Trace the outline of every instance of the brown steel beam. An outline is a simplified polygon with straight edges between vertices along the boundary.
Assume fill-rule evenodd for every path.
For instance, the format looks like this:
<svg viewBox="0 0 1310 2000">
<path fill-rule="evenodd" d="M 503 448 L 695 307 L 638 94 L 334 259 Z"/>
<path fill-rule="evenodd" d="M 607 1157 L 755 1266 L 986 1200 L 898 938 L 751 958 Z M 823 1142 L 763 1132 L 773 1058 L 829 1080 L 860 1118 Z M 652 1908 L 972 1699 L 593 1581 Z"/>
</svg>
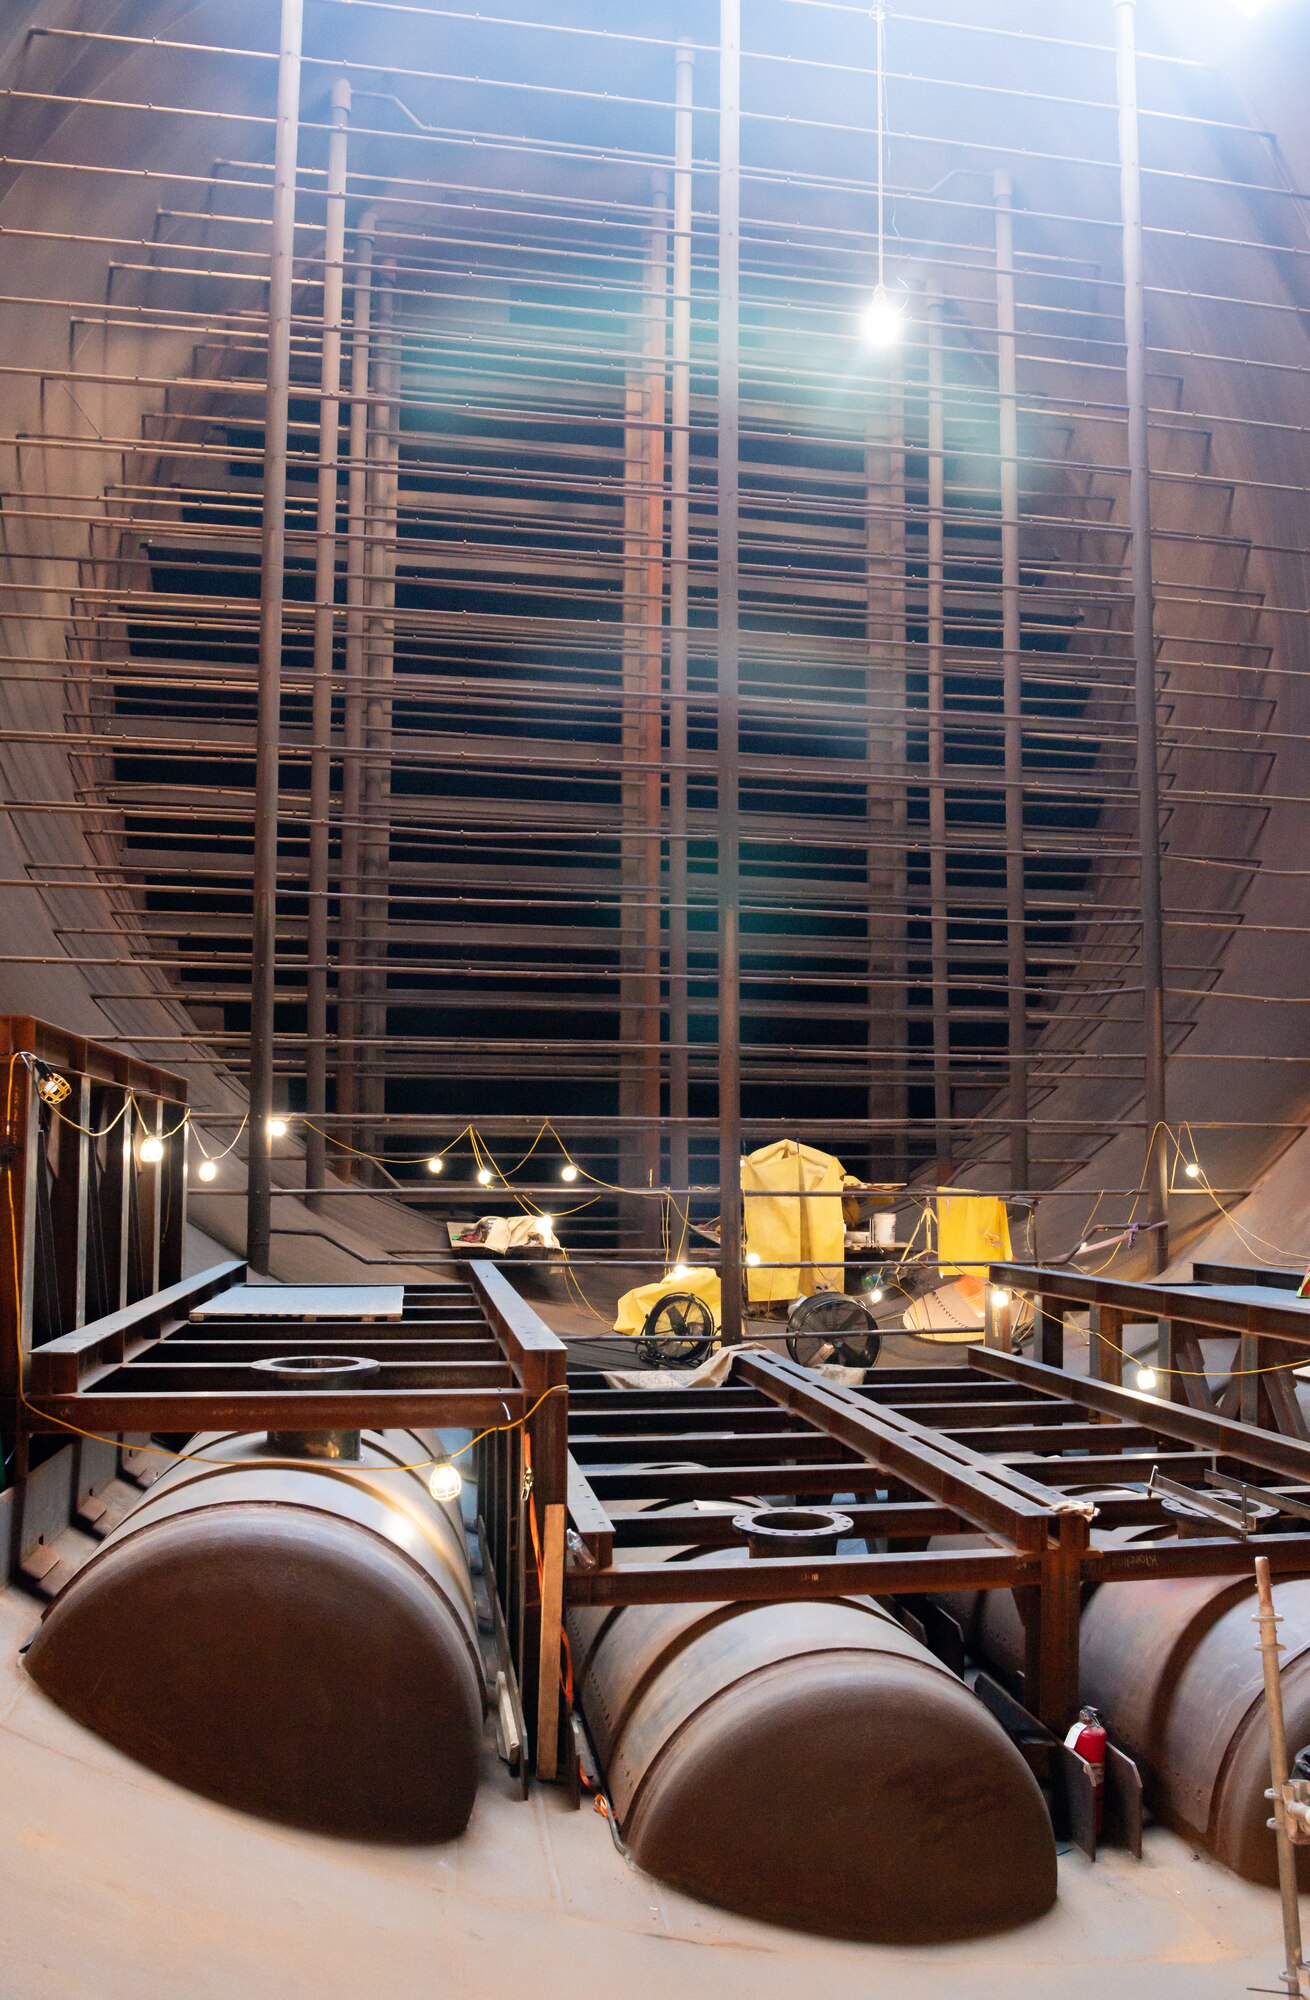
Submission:
<svg viewBox="0 0 1310 2000">
<path fill-rule="evenodd" d="M 574 1570 L 569 1577 L 568 1592 L 571 1605 L 604 1606 L 653 1603 L 799 1601 L 853 1594 L 878 1596 L 1022 1587 L 1039 1579 L 1042 1561 L 1037 1555 L 995 1551 L 905 1553 L 847 1558 L 819 1557 L 765 1559 L 729 1564 L 702 1559 L 694 1563 L 629 1564 L 592 1572 Z"/>
<path fill-rule="evenodd" d="M 320 432 L 316 525 L 312 722 L 306 976 L 306 1204 L 315 1211 L 321 1207 L 328 1165 L 322 1122 L 328 1111 L 328 1044 L 330 829 L 332 783 L 333 689 L 336 613 L 341 387 L 344 311 L 347 139 L 351 100 L 350 83 L 340 79 L 333 85 L 327 167 L 319 418 Z"/>
<path fill-rule="evenodd" d="M 945 487 L 945 431 L 943 405 L 942 301 L 932 292 L 927 301 L 928 493 L 927 555 L 927 658 L 930 980 L 931 1061 L 936 1153 L 947 1162 L 953 1153 L 950 1017 L 950 935 L 948 897 L 949 830 L 945 774 L 946 768 Z"/>
<path fill-rule="evenodd" d="M 994 177 L 998 348 L 998 418 L 1004 738 L 1007 1003 L 1007 1033 L 1010 1067 L 1008 1088 L 1010 1188 L 1026 1191 L 1031 1183 L 1028 1130 L 1027 1007 L 1023 674 L 1022 647 L 1022 581 L 1020 565 L 1020 489 L 1013 183 L 1007 171 Z"/>
<path fill-rule="evenodd" d="M 1162 869 L 1154 576 L 1151 513 L 1150 402 L 1136 40 L 1136 0 L 1114 0 L 1126 361 L 1127 425 L 1137 764 L 1143 1014 L 1143 1088 L 1147 1141 L 1145 1167 L 1147 1221 L 1156 1225 L 1146 1243 L 1151 1270 L 1158 1273 L 1168 1266 L 1168 1143 L 1164 1001 L 1166 980 L 1162 912 Z"/>
<path fill-rule="evenodd" d="M 719 120 L 717 580 L 717 769 L 718 1123 L 722 1337 L 729 1346 L 741 1341 L 743 1210 L 741 1188 L 740 795 L 741 224 L 741 0 L 720 0 Z"/>
<path fill-rule="evenodd" d="M 667 192 L 661 176 L 654 189 L 648 260 L 634 328 L 634 353 L 625 391 L 625 451 L 621 753 L 620 785 L 625 831 L 619 852 L 623 908 L 632 939 L 623 949 L 620 988 L 619 1106 L 621 1114 L 658 1120 L 661 1103 L 661 873 L 662 772 L 661 717 L 664 569 L 664 425 L 668 250 Z M 625 1141 L 619 1179 L 629 1188 L 655 1187 L 661 1180 L 659 1135 L 652 1124 L 633 1131 Z M 625 1234 L 647 1249 L 659 1241 L 659 1216 L 651 1203 L 637 1199 L 620 1205 Z"/>
<path fill-rule="evenodd" d="M 304 0 L 281 0 L 270 266 L 261 527 L 258 724 L 255 787 L 247 1224 L 247 1261 L 260 1273 L 269 1269 L 272 1221 L 272 1171 L 267 1125 L 275 1107 L 275 1017 L 282 657 L 285 640 L 284 623 L 292 295 Z"/>
<path fill-rule="evenodd" d="M 673 192 L 670 429 L 668 702 L 668 933 L 669 1155 L 671 1185 L 686 1189 L 691 1178 L 687 1127 L 680 1122 L 689 1116 L 688 1029 L 689 969 L 688 724 L 690 589 L 690 487 L 695 53 L 689 45 L 680 42 L 675 57 L 675 126 Z"/>
<path fill-rule="evenodd" d="M 352 275 L 352 298 L 345 645 L 338 961 L 338 1034 L 336 1052 L 336 1110 L 347 1120 L 363 1108 L 358 1059 L 363 939 L 363 868 L 366 616 L 365 573 L 369 547 L 368 490 L 368 438 L 373 306 L 373 270 L 377 217 L 371 208 L 362 217 L 356 234 Z M 338 1163 L 342 1179 L 355 1178 L 361 1165 L 342 1153 Z M 348 1147 L 358 1143 L 348 1122 L 340 1135 Z"/>
<path fill-rule="evenodd" d="M 1161 1401 L 1152 1396 L 1048 1367 L 1019 1355 L 977 1348 L 969 1350 L 970 1363 L 989 1373 L 1045 1390 L 1088 1408 L 1143 1425 L 1162 1438 L 1177 1440 L 1267 1471 L 1289 1475 L 1301 1481 L 1310 1480 L 1310 1442 L 1275 1435 L 1220 1416 Z M 1106 1442 L 1111 1442 L 1115 1434 L 1107 1431 Z"/>
</svg>

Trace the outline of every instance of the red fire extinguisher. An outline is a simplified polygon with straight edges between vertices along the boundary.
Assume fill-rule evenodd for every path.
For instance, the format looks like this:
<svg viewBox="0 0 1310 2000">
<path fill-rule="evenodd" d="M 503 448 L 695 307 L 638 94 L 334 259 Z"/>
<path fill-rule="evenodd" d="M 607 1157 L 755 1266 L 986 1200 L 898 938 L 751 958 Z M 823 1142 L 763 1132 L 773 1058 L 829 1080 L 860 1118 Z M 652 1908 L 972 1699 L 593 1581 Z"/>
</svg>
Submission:
<svg viewBox="0 0 1310 2000">
<path fill-rule="evenodd" d="M 1094 1814 L 1095 1829 L 1098 1835 L 1102 1831 L 1107 1734 L 1096 1710 L 1090 1707 L 1084 1707 L 1066 1735 L 1065 1745 L 1082 1757 L 1091 1768 L 1095 1793 Z"/>
</svg>

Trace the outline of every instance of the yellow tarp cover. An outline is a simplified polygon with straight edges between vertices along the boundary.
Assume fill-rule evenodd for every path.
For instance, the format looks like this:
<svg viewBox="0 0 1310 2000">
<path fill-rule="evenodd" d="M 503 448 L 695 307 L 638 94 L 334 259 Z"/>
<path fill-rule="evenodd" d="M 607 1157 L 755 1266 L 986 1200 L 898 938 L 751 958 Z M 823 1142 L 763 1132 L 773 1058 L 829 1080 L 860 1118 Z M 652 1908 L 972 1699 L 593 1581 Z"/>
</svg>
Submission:
<svg viewBox="0 0 1310 2000">
<path fill-rule="evenodd" d="M 635 1335 L 641 1332 L 651 1308 L 663 1297 L 672 1294 L 693 1295 L 703 1300 L 712 1311 L 716 1333 L 721 1328 L 721 1284 L 717 1270 L 709 1266 L 696 1266 L 669 1273 L 664 1278 L 630 1290 L 619 1299 L 614 1330 L 618 1333 Z"/>
<path fill-rule="evenodd" d="M 962 1274 L 985 1281 L 987 1264 L 1011 1261 L 1012 1255 L 1007 1213 L 1003 1201 L 996 1196 L 961 1192 L 939 1192 L 936 1199 L 938 1265 L 943 1276 Z"/>
<path fill-rule="evenodd" d="M 759 1266 L 747 1265 L 747 1295 L 750 1302 L 789 1301 L 821 1289 L 842 1289 L 844 1281 L 845 1231 L 841 1193 L 849 1178 L 839 1160 L 792 1140 L 780 1140 L 755 1152 L 742 1162 L 747 1257 L 758 1256 Z"/>
</svg>

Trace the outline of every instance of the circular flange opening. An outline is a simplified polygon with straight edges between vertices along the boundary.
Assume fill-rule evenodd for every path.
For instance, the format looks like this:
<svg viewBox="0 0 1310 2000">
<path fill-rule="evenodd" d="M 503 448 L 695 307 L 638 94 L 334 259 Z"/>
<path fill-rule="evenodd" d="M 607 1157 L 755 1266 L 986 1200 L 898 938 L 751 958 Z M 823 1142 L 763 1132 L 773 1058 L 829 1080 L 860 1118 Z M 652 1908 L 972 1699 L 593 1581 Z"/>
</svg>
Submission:
<svg viewBox="0 0 1310 2000">
<path fill-rule="evenodd" d="M 753 1555 L 834 1554 L 840 1540 L 854 1531 L 852 1518 L 833 1509 L 821 1507 L 782 1506 L 759 1508 L 734 1516 L 732 1525 L 736 1531 L 746 1537 Z"/>
<path fill-rule="evenodd" d="M 256 1359 L 250 1365 L 255 1369 L 291 1383 L 299 1381 L 317 1387 L 329 1386 L 336 1377 L 343 1381 L 378 1372 L 379 1364 L 373 1359 L 344 1355 L 309 1354 Z"/>
<path fill-rule="evenodd" d="M 347 1355 L 307 1354 L 259 1358 L 250 1364 L 253 1370 L 274 1378 L 281 1387 L 331 1391 L 361 1384 L 363 1380 L 379 1373 L 379 1362 L 368 1358 Z M 361 1452 L 361 1432 L 356 1429 L 345 1429 L 297 1431 L 273 1428 L 267 1434 L 269 1448 L 282 1455 L 319 1460 L 358 1460 Z"/>
</svg>

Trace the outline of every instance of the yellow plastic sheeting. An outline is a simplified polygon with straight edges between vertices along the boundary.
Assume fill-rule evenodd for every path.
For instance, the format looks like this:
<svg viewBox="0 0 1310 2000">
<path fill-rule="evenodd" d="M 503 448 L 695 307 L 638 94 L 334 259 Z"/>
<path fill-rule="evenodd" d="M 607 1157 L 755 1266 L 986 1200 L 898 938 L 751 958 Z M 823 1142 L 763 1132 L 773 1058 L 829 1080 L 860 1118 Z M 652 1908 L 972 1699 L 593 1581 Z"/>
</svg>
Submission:
<svg viewBox="0 0 1310 2000">
<path fill-rule="evenodd" d="M 1008 1220 L 1004 1202 L 996 1196 L 961 1192 L 940 1192 L 936 1200 L 938 1265 L 942 1275 L 964 1275 L 985 1281 L 985 1266 L 995 1262 L 1010 1262 L 1012 1257 Z"/>
<path fill-rule="evenodd" d="M 747 1267 L 747 1295 L 750 1302 L 788 1301 L 820 1289 L 844 1288 L 845 1230 L 841 1193 L 849 1179 L 841 1163 L 831 1156 L 791 1140 L 780 1140 L 755 1152 L 742 1162 L 747 1257 L 760 1259 Z"/>
<path fill-rule="evenodd" d="M 721 1284 L 717 1270 L 709 1266 L 696 1266 L 669 1273 L 664 1278 L 630 1290 L 619 1299 L 614 1329 L 617 1333 L 635 1335 L 641 1332 L 651 1309 L 664 1297 L 676 1294 L 694 1296 L 703 1300 L 713 1314 L 715 1332 L 721 1328 L 722 1308 Z"/>
</svg>

